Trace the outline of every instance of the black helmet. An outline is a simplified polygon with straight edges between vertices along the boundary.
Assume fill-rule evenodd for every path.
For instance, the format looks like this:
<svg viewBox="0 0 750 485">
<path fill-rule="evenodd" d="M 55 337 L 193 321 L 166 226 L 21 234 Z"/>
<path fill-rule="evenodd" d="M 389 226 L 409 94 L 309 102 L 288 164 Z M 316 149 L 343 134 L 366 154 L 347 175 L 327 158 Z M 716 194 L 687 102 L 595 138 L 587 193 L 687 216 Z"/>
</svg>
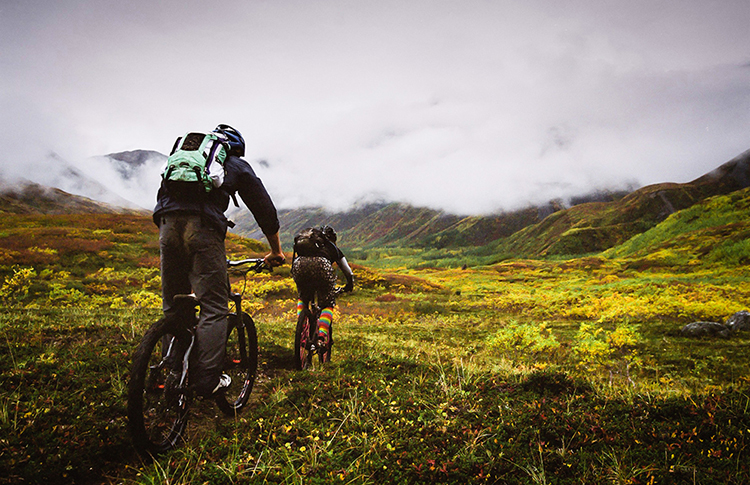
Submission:
<svg viewBox="0 0 750 485">
<path fill-rule="evenodd" d="M 243 137 L 237 130 L 230 126 L 225 124 L 220 124 L 215 128 L 214 132 L 226 135 L 229 146 L 229 155 L 234 155 L 242 158 L 245 154 L 245 142 Z"/>
<path fill-rule="evenodd" d="M 337 235 L 335 231 L 331 226 L 326 225 L 320 228 L 326 238 L 330 241 L 334 243 L 336 243 L 337 239 Z"/>
</svg>

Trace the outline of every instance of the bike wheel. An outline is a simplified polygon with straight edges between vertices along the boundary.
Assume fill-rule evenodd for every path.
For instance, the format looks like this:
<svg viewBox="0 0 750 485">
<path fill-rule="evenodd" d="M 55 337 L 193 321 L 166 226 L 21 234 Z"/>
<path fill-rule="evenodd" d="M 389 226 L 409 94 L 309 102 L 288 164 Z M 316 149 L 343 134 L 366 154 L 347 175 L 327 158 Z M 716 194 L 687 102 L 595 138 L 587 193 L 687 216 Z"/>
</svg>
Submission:
<svg viewBox="0 0 750 485">
<path fill-rule="evenodd" d="M 311 365 L 313 355 L 311 347 L 313 342 L 311 338 L 311 316 L 308 311 L 303 311 L 299 316 L 295 332 L 295 341 L 294 345 L 295 359 L 295 368 L 298 370 L 303 370 L 307 368 Z"/>
<path fill-rule="evenodd" d="M 230 387 L 216 397 L 217 406 L 226 414 L 231 416 L 238 412 L 246 405 L 255 382 L 258 362 L 258 347 L 256 327 L 251 317 L 242 312 L 240 318 L 235 314 L 229 316 L 229 323 L 225 362 L 223 372 L 229 375 L 232 379 Z"/>
<path fill-rule="evenodd" d="M 328 345 L 324 352 L 319 352 L 319 359 L 320 363 L 330 362 L 331 358 L 332 351 L 333 337 L 333 324 L 329 328 Z"/>
<path fill-rule="evenodd" d="M 133 358 L 128 393 L 128 428 L 136 450 L 143 455 L 155 456 L 177 447 L 183 439 L 188 415 L 188 398 L 184 388 L 179 388 L 179 374 L 172 370 L 176 368 L 175 359 L 181 359 L 181 355 L 168 355 L 179 353 L 168 345 L 174 326 L 172 322 L 162 318 L 147 331 L 140 343 Z"/>
</svg>

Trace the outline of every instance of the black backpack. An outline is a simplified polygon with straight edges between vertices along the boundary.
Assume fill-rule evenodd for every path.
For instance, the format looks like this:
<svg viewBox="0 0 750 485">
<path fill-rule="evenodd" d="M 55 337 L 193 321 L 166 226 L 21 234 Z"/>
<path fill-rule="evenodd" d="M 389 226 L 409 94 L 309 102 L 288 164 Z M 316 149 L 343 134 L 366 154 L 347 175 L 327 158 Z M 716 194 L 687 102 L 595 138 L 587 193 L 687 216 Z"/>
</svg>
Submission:
<svg viewBox="0 0 750 485">
<path fill-rule="evenodd" d="M 323 231 L 318 228 L 306 228 L 299 232 L 294 238 L 294 244 L 293 249 L 296 254 L 300 256 L 310 257 L 327 255 L 325 247 L 326 241 Z"/>
</svg>

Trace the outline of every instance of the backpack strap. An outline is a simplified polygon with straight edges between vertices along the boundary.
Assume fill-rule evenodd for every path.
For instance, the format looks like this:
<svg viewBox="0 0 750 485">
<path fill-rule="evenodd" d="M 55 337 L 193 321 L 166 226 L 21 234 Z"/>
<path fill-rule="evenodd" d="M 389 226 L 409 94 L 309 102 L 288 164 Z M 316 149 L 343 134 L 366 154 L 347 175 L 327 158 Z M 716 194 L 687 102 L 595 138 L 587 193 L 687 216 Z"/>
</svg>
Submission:
<svg viewBox="0 0 750 485">
<path fill-rule="evenodd" d="M 206 159 L 205 172 L 206 174 L 210 174 L 209 168 L 216 155 L 217 150 L 222 144 L 218 139 L 214 139 L 213 144 L 209 153 L 207 160 Z"/>
<path fill-rule="evenodd" d="M 176 140 L 170 153 L 170 155 L 174 154 L 181 142 L 184 137 L 178 137 Z"/>
</svg>

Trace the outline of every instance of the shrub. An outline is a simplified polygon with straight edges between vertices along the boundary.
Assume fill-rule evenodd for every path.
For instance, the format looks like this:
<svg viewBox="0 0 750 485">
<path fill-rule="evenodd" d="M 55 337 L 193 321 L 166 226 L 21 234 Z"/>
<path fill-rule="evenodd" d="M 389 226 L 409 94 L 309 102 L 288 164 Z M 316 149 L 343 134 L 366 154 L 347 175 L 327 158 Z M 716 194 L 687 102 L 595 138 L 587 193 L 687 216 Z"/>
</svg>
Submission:
<svg viewBox="0 0 750 485">
<path fill-rule="evenodd" d="M 578 369 L 587 371 L 608 370 L 610 383 L 615 373 L 625 375 L 630 382 L 630 368 L 632 364 L 637 364 L 639 360 L 636 348 L 642 339 L 635 325 L 627 324 L 620 325 L 610 332 L 595 324 L 587 323 L 582 323 L 576 336 L 573 351 L 578 360 Z"/>
<path fill-rule="evenodd" d="M 3 285 L 0 289 L 0 297 L 6 304 L 10 304 L 21 301 L 27 296 L 37 274 L 33 268 L 29 268 L 13 267 L 13 275 L 6 277 Z"/>
<path fill-rule="evenodd" d="M 493 350 L 509 355 L 514 359 L 528 362 L 537 360 L 542 355 L 550 355 L 556 351 L 560 345 L 545 323 L 537 325 L 527 324 L 518 325 L 513 322 L 494 333 L 487 341 L 488 347 Z"/>
</svg>

